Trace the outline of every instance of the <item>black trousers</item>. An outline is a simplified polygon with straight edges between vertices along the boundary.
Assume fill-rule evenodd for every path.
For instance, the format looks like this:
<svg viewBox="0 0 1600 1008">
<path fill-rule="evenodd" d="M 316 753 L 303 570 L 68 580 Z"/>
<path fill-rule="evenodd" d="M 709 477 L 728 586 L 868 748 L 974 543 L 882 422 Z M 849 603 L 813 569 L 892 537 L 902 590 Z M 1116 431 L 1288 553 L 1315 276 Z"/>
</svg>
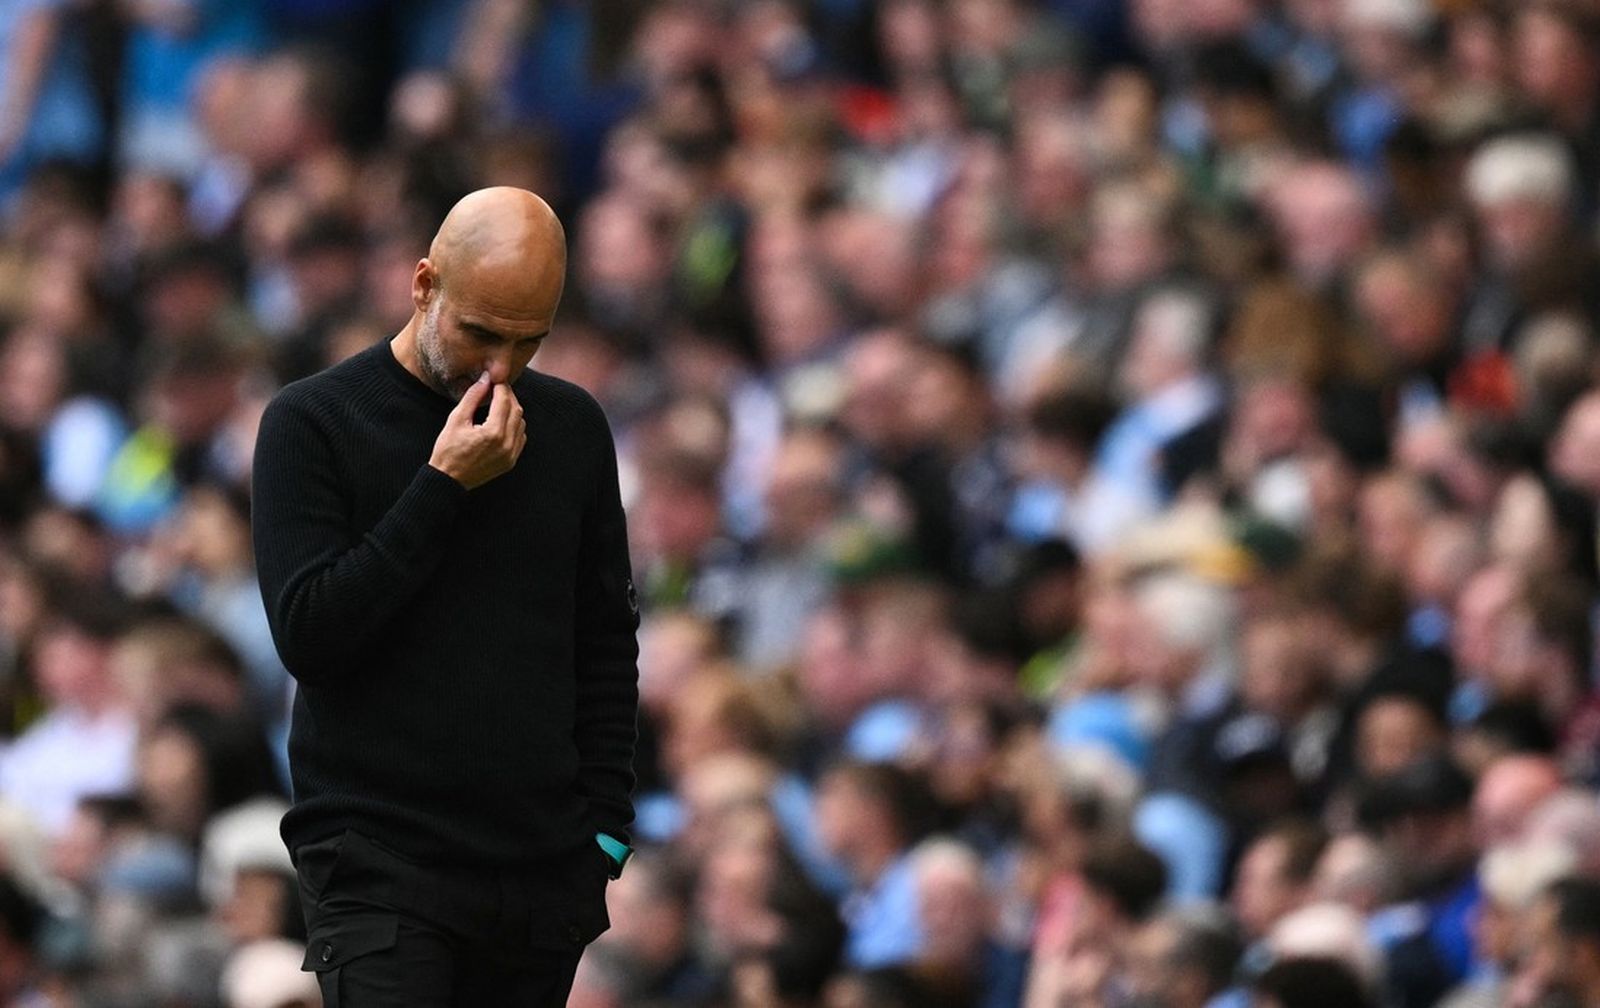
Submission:
<svg viewBox="0 0 1600 1008">
<path fill-rule="evenodd" d="M 352 828 L 337 835 L 298 847 L 293 851 L 308 932 L 307 952 L 302 969 L 316 972 L 326 1008 L 445 1008 L 449 1006 L 505 1006 L 509 1008 L 561 1008 L 565 1006 L 579 959 L 588 943 L 609 927 L 604 898 L 609 860 L 593 842 L 524 871 L 509 872 L 418 864 Z"/>
</svg>

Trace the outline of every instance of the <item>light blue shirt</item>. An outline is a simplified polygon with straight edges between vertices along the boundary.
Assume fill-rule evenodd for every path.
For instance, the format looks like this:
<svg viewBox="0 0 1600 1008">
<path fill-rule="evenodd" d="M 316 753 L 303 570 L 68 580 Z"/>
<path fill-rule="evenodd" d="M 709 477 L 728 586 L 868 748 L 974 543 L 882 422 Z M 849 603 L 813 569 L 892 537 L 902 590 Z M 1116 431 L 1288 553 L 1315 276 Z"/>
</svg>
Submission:
<svg viewBox="0 0 1600 1008">
<path fill-rule="evenodd" d="M 844 902 L 843 915 L 847 930 L 845 953 L 849 966 L 856 969 L 871 969 L 892 966 L 914 959 L 926 944 L 920 920 L 914 872 L 909 854 L 903 854 L 890 863 L 869 887 L 852 892 Z"/>
<path fill-rule="evenodd" d="M 28 112 L 28 125 L 16 150 L 0 162 L 0 201 L 21 183 L 30 167 L 55 156 L 84 162 L 96 155 L 103 140 L 102 123 L 90 83 L 87 54 L 81 37 L 67 17 L 65 0 L 0 0 L 0 67 L 7 61 L 24 20 L 43 9 L 62 20 L 32 108 Z M 5 86 L 4 75 L 0 75 L 0 92 Z"/>
</svg>

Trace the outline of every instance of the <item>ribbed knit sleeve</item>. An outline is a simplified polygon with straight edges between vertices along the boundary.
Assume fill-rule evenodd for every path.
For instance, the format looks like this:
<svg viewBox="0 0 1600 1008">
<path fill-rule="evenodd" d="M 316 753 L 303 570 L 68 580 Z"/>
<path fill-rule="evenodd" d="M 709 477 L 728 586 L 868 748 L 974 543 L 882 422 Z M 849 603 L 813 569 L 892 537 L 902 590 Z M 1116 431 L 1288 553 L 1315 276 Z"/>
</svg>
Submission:
<svg viewBox="0 0 1600 1008">
<path fill-rule="evenodd" d="M 576 686 L 575 741 L 580 757 L 578 785 L 587 797 L 598 828 L 626 842 L 634 815 L 631 795 L 635 782 L 633 758 L 637 737 L 638 675 L 638 605 L 632 581 L 624 510 L 621 505 L 614 442 L 599 405 L 589 400 L 585 411 L 598 447 L 597 477 L 584 518 L 577 570 L 575 664 Z"/>
<path fill-rule="evenodd" d="M 436 565 L 449 540 L 447 533 L 468 491 L 456 481 L 425 463 L 375 527 L 357 536 L 348 527 L 346 494 L 341 487 L 332 444 L 306 404 L 282 393 L 264 411 L 256 445 L 252 483 L 252 532 L 260 583 L 274 641 L 287 669 L 302 682 L 328 681 L 339 676 L 361 653 L 370 651 L 387 622 L 410 601 Z"/>
</svg>

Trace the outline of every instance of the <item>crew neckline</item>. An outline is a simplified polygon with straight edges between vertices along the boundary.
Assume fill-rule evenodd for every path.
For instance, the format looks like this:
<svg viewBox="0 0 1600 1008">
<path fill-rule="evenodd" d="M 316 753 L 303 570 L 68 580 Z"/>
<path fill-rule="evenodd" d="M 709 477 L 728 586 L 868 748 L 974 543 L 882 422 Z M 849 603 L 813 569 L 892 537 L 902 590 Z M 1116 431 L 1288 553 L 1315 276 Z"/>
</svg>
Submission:
<svg viewBox="0 0 1600 1008">
<path fill-rule="evenodd" d="M 397 358 L 392 345 L 396 335 L 380 342 L 372 348 L 379 359 L 379 368 L 404 392 L 416 399 L 444 411 L 452 410 L 456 402 L 434 390 L 406 368 Z"/>
</svg>

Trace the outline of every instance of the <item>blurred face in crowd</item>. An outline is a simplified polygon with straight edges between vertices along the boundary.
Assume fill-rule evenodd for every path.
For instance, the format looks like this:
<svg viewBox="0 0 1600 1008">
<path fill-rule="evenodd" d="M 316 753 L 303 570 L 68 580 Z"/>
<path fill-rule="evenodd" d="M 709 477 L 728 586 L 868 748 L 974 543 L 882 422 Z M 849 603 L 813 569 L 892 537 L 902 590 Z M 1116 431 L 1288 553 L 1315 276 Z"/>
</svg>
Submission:
<svg viewBox="0 0 1600 1008">
<path fill-rule="evenodd" d="M 1573 114 L 1593 109 L 1597 87 L 1600 83 L 1600 59 L 1589 44 L 1560 17 L 1545 10 L 1531 9 L 1518 16 L 1514 37 L 1514 68 L 1518 85 L 1537 105 L 1556 114 L 1567 129 L 1589 125 L 1571 120 Z"/>
<path fill-rule="evenodd" d="M 1399 872 L 1402 882 L 1413 895 L 1437 892 L 1440 887 L 1453 884 L 1473 866 L 1477 852 L 1470 810 L 1464 807 L 1457 809 L 1433 810 L 1415 810 L 1400 814 L 1382 829 L 1382 843 Z"/>
<path fill-rule="evenodd" d="M 576 274 L 590 296 L 630 300 L 644 295 L 662 280 L 669 261 L 665 244 L 650 226 L 644 207 L 626 198 L 613 197 L 592 202 L 583 213 Z"/>
<path fill-rule="evenodd" d="M 799 673 L 799 682 L 807 707 L 823 724 L 833 728 L 841 728 L 875 696 L 871 679 L 866 673 L 859 647 L 861 633 L 858 619 L 837 605 L 820 609 L 809 620 L 802 640 Z"/>
<path fill-rule="evenodd" d="M 1450 20 L 1448 28 L 1451 67 L 1463 81 L 1481 87 L 1500 87 L 1504 85 L 1507 67 L 1507 52 L 1506 41 L 1500 28 L 1490 11 L 1481 9 L 1469 9 L 1457 12 Z"/>
<path fill-rule="evenodd" d="M 671 563 L 693 565 L 720 530 L 720 500 L 714 487 L 706 486 L 696 473 L 675 470 L 669 464 L 653 468 L 645 476 L 635 514 L 636 538 L 640 547 L 650 556 Z"/>
<path fill-rule="evenodd" d="M 253 162 L 264 171 L 280 167 L 307 152 L 326 137 L 327 123 L 321 118 L 322 112 L 312 107 L 314 69 L 304 57 L 293 55 L 275 55 L 246 70 L 247 80 L 238 97 L 251 128 L 237 137 Z"/>
<path fill-rule="evenodd" d="M 1457 599 L 1452 627 L 1452 655 L 1460 671 L 1466 675 L 1483 675 L 1493 662 L 1501 633 L 1501 627 L 1520 591 L 1519 579 L 1514 569 L 1502 564 L 1482 569 L 1471 577 Z"/>
<path fill-rule="evenodd" d="M 730 956 L 744 950 L 769 948 L 782 937 L 782 921 L 765 903 L 778 868 L 769 837 L 736 829 L 710 852 L 703 867 L 696 896 L 696 906 L 713 949 Z"/>
<path fill-rule="evenodd" d="M 1370 915 L 1390 900 L 1392 883 L 1390 868 L 1383 850 L 1375 840 L 1363 833 L 1351 832 L 1332 838 L 1318 861 L 1312 880 L 1312 895 L 1316 900 L 1341 903 L 1364 915 Z"/>
<path fill-rule="evenodd" d="M 1505 562 L 1530 575 L 1557 573 L 1565 561 L 1565 544 L 1557 530 L 1547 494 L 1537 478 L 1527 474 L 1512 478 L 1501 491 L 1490 523 L 1489 536 L 1490 550 L 1496 560 Z"/>
<path fill-rule="evenodd" d="M 679 611 L 652 613 L 644 622 L 640 631 L 640 701 L 652 711 L 663 711 L 694 674 L 708 664 L 716 653 L 715 631 L 708 622 L 690 613 Z"/>
<path fill-rule="evenodd" d="M 1087 163 L 1087 141 L 1081 128 L 1064 116 L 1041 116 L 1022 122 L 1018 128 L 1013 159 L 1018 202 L 1026 220 L 1043 226 L 1050 225 L 1061 226 L 1075 213 L 1080 212 L 1092 179 Z"/>
<path fill-rule="evenodd" d="M 785 439 L 773 461 L 764 498 L 767 512 L 767 537 L 777 546 L 805 545 L 824 530 L 837 512 L 841 500 L 835 473 L 839 462 L 837 447 L 826 435 L 798 433 Z"/>
<path fill-rule="evenodd" d="M 1523 968 L 1514 979 L 1512 989 L 1518 996 L 1527 996 L 1530 1004 L 1540 997 L 1551 998 L 1538 1004 L 1593 1004 L 1592 999 L 1600 988 L 1600 942 L 1592 937 L 1568 934 L 1559 922 L 1559 900 L 1551 894 L 1540 898 L 1528 915 L 1529 925 L 1525 934 Z"/>
<path fill-rule="evenodd" d="M 1375 232 L 1372 209 L 1354 175 L 1342 166 L 1330 163 L 1313 163 L 1290 170 L 1268 192 L 1268 208 L 1276 223 L 1287 258 L 1297 278 L 1311 289 L 1320 288 L 1336 279 L 1372 242 Z"/>
<path fill-rule="evenodd" d="M 981 800 L 988 792 L 997 756 L 998 742 L 991 730 L 986 711 L 980 703 L 957 703 L 946 706 L 931 739 L 927 770 L 929 785 L 940 801 L 953 808 L 966 808 Z"/>
<path fill-rule="evenodd" d="M 1448 342 L 1449 307 L 1440 288 L 1425 277 L 1418 266 L 1396 256 L 1385 256 L 1362 270 L 1357 282 L 1357 301 L 1363 315 L 1385 347 L 1402 366 L 1425 364 L 1442 351 Z"/>
<path fill-rule="evenodd" d="M 186 496 L 175 536 L 175 547 L 178 553 L 201 574 L 207 577 L 218 577 L 248 571 L 251 562 L 250 531 L 247 520 L 216 490 L 198 489 Z"/>
<path fill-rule="evenodd" d="M 1188 13 L 1189 5 L 1180 0 L 1133 0 L 1131 5 L 1133 25 L 1142 44 L 1159 55 L 1168 55 L 1167 51 L 1176 49 L 1186 37 L 1190 24 Z"/>
<path fill-rule="evenodd" d="M 1383 696 L 1369 703 L 1361 715 L 1357 727 L 1357 761 L 1362 772 L 1370 777 L 1381 777 L 1401 770 L 1443 742 L 1443 729 L 1436 719 L 1420 701 L 1404 696 Z"/>
<path fill-rule="evenodd" d="M 151 732 L 141 740 L 137 760 L 138 787 L 154 825 L 179 837 L 197 837 L 206 816 L 206 772 L 203 755 L 197 742 L 184 731 L 170 727 Z"/>
<path fill-rule="evenodd" d="M 1515 965 L 1524 938 L 1531 930 L 1528 918 L 1517 913 L 1515 908 L 1506 906 L 1486 895 L 1480 904 L 1478 914 L 1472 926 L 1475 950 L 1481 959 L 1503 969 L 1507 969 Z"/>
<path fill-rule="evenodd" d="M 217 915 L 233 944 L 237 946 L 248 942 L 280 937 L 289 907 L 290 886 L 295 884 L 292 877 L 279 871 L 243 869 L 236 873 L 232 894 L 217 910 Z"/>
<path fill-rule="evenodd" d="M 52 706 L 78 706 L 97 707 L 111 698 L 112 692 L 108 671 L 110 647 L 106 642 L 98 641 L 68 624 L 58 623 L 47 628 L 39 638 L 33 660 L 33 674 L 44 699 Z"/>
<path fill-rule="evenodd" d="M 1099 287 L 1110 292 L 1126 291 L 1155 278 L 1170 264 L 1174 250 L 1165 219 L 1166 209 L 1158 195 L 1146 187 L 1131 183 L 1110 183 L 1098 190 L 1092 199 L 1090 214 L 1093 235 L 1089 255 L 1089 274 Z"/>
<path fill-rule="evenodd" d="M 0 346 L 0 428 L 20 432 L 36 433 L 42 431 L 58 404 L 66 383 L 66 366 L 61 344 L 41 330 L 18 327 Z"/>
<path fill-rule="evenodd" d="M 1521 837 L 1535 809 L 1561 788 L 1562 778 L 1558 766 L 1548 758 L 1525 755 L 1511 755 L 1498 760 L 1487 769 L 1478 782 L 1473 799 L 1473 817 L 1480 844 L 1485 847 L 1514 841 Z"/>
<path fill-rule="evenodd" d="M 835 773 L 825 777 L 816 795 L 814 810 L 818 838 L 825 848 L 850 865 L 854 871 L 876 872 L 884 865 L 877 863 L 890 855 L 898 844 L 885 809 L 847 774 Z M 871 882 L 871 877 L 857 880 Z"/>
<path fill-rule="evenodd" d="M 1580 399 L 1569 409 L 1553 442 L 1550 453 L 1550 464 L 1555 473 L 1580 490 L 1595 498 L 1600 498 L 1600 395 L 1590 394 Z"/>
<path fill-rule="evenodd" d="M 1338 27 L 1343 5 L 1342 0 L 1288 0 L 1285 6 L 1288 14 L 1298 28 L 1310 34 L 1325 37 L 1331 36 Z"/>
<path fill-rule="evenodd" d="M 1563 718 L 1569 716 L 1580 695 L 1573 679 L 1571 660 L 1540 628 L 1537 614 L 1529 601 L 1520 600 L 1508 608 L 1501 623 L 1484 679 L 1496 698 L 1534 701 L 1541 705 L 1548 718 Z"/>
<path fill-rule="evenodd" d="M 720 671 L 707 671 L 688 680 L 671 700 L 661 746 L 663 763 L 674 775 L 681 775 L 709 756 L 739 751 L 745 747 L 746 740 L 735 723 L 735 714 L 747 713 L 746 694 L 739 683 L 733 681 Z"/>
<path fill-rule="evenodd" d="M 1206 342 L 1208 315 L 1203 305 L 1188 296 L 1158 294 L 1145 301 L 1136 314 L 1131 342 L 1119 374 L 1120 383 L 1128 396 L 1135 400 L 1153 396 L 1199 373 L 1201 356 Z"/>
<path fill-rule="evenodd" d="M 1269 834 L 1250 847 L 1240 863 L 1231 898 L 1232 906 L 1247 934 L 1253 937 L 1264 936 L 1278 920 L 1307 901 L 1308 895 L 1307 886 L 1292 879 L 1288 870 L 1290 852 L 1284 838 Z"/>
<path fill-rule="evenodd" d="M 1241 697 L 1250 709 L 1271 715 L 1281 726 L 1292 727 L 1314 701 L 1317 686 L 1315 666 L 1292 620 L 1271 618 L 1252 622 L 1244 632 L 1240 688 Z"/>
<path fill-rule="evenodd" d="M 54 838 L 50 851 L 50 868 L 55 875 L 83 889 L 90 886 L 111 848 L 113 837 L 101 815 L 80 806 L 74 812 L 61 834 Z"/>
<path fill-rule="evenodd" d="M 766 809 L 774 780 L 774 769 L 768 761 L 748 753 L 725 751 L 706 755 L 690 764 L 677 776 L 679 793 L 683 799 L 686 821 L 678 845 L 681 852 L 692 862 L 697 862 L 715 847 L 734 821 L 747 811 Z"/>
<path fill-rule="evenodd" d="M 27 304 L 22 316 L 26 322 L 56 335 L 79 338 L 91 335 L 96 322 L 96 309 L 90 286 L 91 269 L 78 263 L 71 254 L 58 253 L 47 257 L 32 269 L 26 296 Z"/>
<path fill-rule="evenodd" d="M 852 436 L 871 447 L 896 447 L 909 436 L 908 405 L 907 400 L 910 384 L 916 372 L 917 358 L 910 341 L 899 330 L 879 330 L 861 336 L 847 359 L 846 368 L 847 388 L 843 419 Z"/>
<path fill-rule="evenodd" d="M 804 268 L 791 271 L 764 271 L 755 277 L 755 308 L 761 324 L 762 345 L 772 361 L 783 363 L 800 361 L 820 350 L 837 334 L 838 318 L 833 298 L 814 269 Z"/>
<path fill-rule="evenodd" d="M 114 222 L 120 239 L 128 245 L 128 251 L 148 251 L 172 244 L 184 237 L 188 228 L 185 216 L 185 188 L 174 178 L 153 171 L 131 173 L 118 184 L 113 204 Z"/>
<path fill-rule="evenodd" d="M 878 22 L 879 43 L 887 62 L 899 73 L 932 72 L 937 68 L 943 43 L 941 23 L 936 5 L 928 0 L 891 0 L 883 5 Z"/>
<path fill-rule="evenodd" d="M 1478 219 L 1484 238 L 1485 261 L 1506 273 L 1515 274 L 1539 266 L 1546 255 L 1551 253 L 1566 230 L 1566 210 L 1559 202 L 1533 198 L 1508 198 L 1477 206 Z"/>
<path fill-rule="evenodd" d="M 830 216 L 818 232 L 835 279 L 847 287 L 854 301 L 874 317 L 890 321 L 903 319 L 916 310 L 919 302 L 921 262 L 916 233 L 910 223 L 882 214 L 840 212 Z"/>
<path fill-rule="evenodd" d="M 1427 503 L 1416 483 L 1403 474 L 1393 474 L 1370 481 L 1361 492 L 1359 502 L 1359 528 L 1366 555 L 1380 570 L 1401 571 L 1409 561 L 1427 515 Z"/>
<path fill-rule="evenodd" d="M 1477 527 L 1471 522 L 1459 516 L 1441 514 L 1425 522 L 1405 572 L 1406 588 L 1414 604 L 1430 603 L 1448 605 L 1454 600 L 1472 573 L 1482 564 L 1482 554 Z"/>
<path fill-rule="evenodd" d="M 989 922 L 984 879 L 979 861 L 952 857 L 924 859 L 918 866 L 917 883 L 917 902 L 919 917 L 927 942 L 925 955 L 927 960 L 963 970 L 971 969 L 979 956 Z"/>
<path fill-rule="evenodd" d="M 651 968 L 663 968 L 673 963 L 685 949 L 689 921 L 688 909 L 680 899 L 668 891 L 661 874 L 664 867 L 636 856 L 621 877 L 608 884 L 606 894 L 608 913 L 613 923 L 608 937 L 635 955 Z"/>
<path fill-rule="evenodd" d="M 1167 917 L 1156 917 L 1140 927 L 1131 940 L 1123 974 L 1133 1008 L 1204 1008 L 1212 994 L 1204 972 L 1182 959 L 1182 934 L 1178 923 Z"/>
</svg>

